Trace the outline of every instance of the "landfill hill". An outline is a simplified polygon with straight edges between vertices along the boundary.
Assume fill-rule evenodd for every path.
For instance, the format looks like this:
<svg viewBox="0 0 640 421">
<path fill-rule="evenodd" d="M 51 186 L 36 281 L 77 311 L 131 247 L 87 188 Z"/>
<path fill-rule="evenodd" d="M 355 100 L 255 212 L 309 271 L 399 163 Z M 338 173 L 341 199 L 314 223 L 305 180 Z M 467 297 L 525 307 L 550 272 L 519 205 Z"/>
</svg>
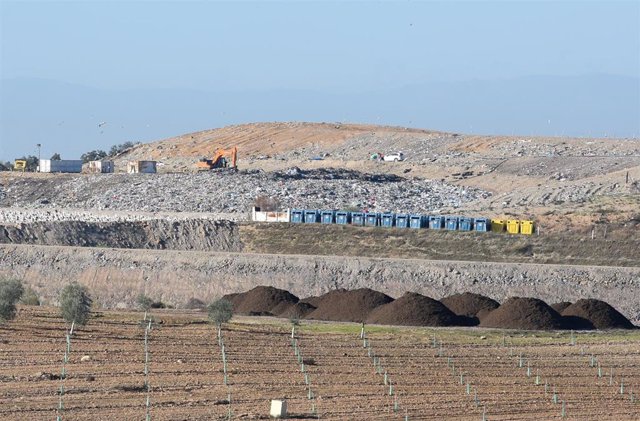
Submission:
<svg viewBox="0 0 640 421">
<path fill-rule="evenodd" d="M 484 212 L 494 216 L 539 219 L 544 216 L 546 228 L 555 229 L 573 225 L 577 228 L 612 222 L 633 223 L 640 219 L 640 139 L 538 137 L 525 135 L 503 136 L 463 134 L 413 128 L 337 123 L 280 122 L 237 125 L 192 133 L 138 146 L 115 160 L 118 167 L 123 168 L 126 161 L 134 159 L 153 159 L 163 162 L 160 171 L 195 172 L 195 163 L 199 158 L 212 155 L 215 149 L 238 146 L 239 170 L 283 171 L 293 168 L 304 170 L 328 168 L 345 169 L 368 174 L 393 174 L 409 179 L 436 181 L 463 188 L 478 189 L 489 193 L 466 203 L 456 204 L 455 208 L 474 213 Z M 383 162 L 370 159 L 374 153 L 388 154 L 403 151 L 405 162 Z M 413 187 L 396 191 L 398 199 L 412 191 Z M 282 204 L 288 206 L 286 197 L 279 197 Z M 377 201 L 377 193 L 370 190 L 370 195 Z"/>
<path fill-rule="evenodd" d="M 249 209 L 258 195 L 274 198 L 283 207 L 368 209 L 378 211 L 452 214 L 510 219 L 534 219 L 542 231 L 593 233 L 595 238 L 608 238 L 617 230 L 628 236 L 639 237 L 640 211 L 640 139 L 628 139 L 469 135 L 411 128 L 339 123 L 283 123 L 245 124 L 197 132 L 139 145 L 116 157 L 116 171 L 123 172 L 127 161 L 153 159 L 159 162 L 158 175 L 69 175 L 0 173 L 0 207 L 52 210 L 66 208 L 99 211 L 170 213 L 216 213 L 233 220 L 247 220 Z M 210 157 L 216 148 L 238 146 L 238 173 L 215 171 L 197 175 L 195 164 L 202 157 Z M 406 158 L 404 162 L 385 162 L 370 159 L 374 153 L 388 154 L 403 151 Z M 4 218 L 6 222 L 25 222 L 18 219 Z"/>
</svg>

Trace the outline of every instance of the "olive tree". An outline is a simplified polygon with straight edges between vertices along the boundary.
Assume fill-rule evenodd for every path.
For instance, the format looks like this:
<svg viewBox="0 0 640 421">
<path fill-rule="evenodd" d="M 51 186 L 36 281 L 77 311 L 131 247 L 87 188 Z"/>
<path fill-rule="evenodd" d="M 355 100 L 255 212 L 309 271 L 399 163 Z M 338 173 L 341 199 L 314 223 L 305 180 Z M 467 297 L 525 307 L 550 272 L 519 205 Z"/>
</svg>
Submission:
<svg viewBox="0 0 640 421">
<path fill-rule="evenodd" d="M 211 303 L 208 307 L 208 313 L 209 319 L 215 323 L 218 329 L 218 334 L 220 337 L 220 333 L 222 324 L 227 322 L 232 319 L 233 313 L 233 307 L 232 303 L 227 300 L 223 299 L 219 299 Z"/>
<path fill-rule="evenodd" d="M 63 289 L 60 295 L 60 304 L 62 317 L 68 322 L 83 325 L 88 321 L 91 307 L 93 301 L 89 294 L 87 287 L 82 285 L 77 282 L 72 282 Z"/>
<path fill-rule="evenodd" d="M 7 280 L 0 280 L 0 322 L 11 320 L 15 318 L 17 311 L 16 303 L 19 301 L 24 291 L 21 281 L 14 279 L 9 279 Z"/>
</svg>

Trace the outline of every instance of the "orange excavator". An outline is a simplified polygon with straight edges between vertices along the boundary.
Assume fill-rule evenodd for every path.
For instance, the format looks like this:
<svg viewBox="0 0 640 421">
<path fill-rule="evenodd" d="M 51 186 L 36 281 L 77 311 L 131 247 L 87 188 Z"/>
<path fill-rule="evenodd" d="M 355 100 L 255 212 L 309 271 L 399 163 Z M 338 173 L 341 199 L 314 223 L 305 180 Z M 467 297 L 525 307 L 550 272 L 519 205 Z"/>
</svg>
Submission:
<svg viewBox="0 0 640 421">
<path fill-rule="evenodd" d="M 198 162 L 196 164 L 198 170 L 209 170 L 219 168 L 224 168 L 237 169 L 237 146 L 229 149 L 217 149 L 211 159 L 203 158 Z"/>
</svg>

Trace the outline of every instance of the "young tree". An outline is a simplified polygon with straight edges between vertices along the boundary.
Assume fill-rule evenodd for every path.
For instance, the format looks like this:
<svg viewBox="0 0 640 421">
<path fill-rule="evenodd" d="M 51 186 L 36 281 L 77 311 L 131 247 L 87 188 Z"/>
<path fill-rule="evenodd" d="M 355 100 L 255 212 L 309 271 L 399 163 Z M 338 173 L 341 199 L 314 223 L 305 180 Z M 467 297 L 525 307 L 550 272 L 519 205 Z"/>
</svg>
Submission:
<svg viewBox="0 0 640 421">
<path fill-rule="evenodd" d="M 227 322 L 232 319 L 233 313 L 233 307 L 232 303 L 227 300 L 223 299 L 218 299 L 208 306 L 208 313 L 209 319 L 215 323 L 220 330 L 222 324 Z"/>
<path fill-rule="evenodd" d="M 60 294 L 60 304 L 62 317 L 69 323 L 75 322 L 77 324 L 84 325 L 88 321 L 90 313 L 90 309 L 93 301 L 88 292 L 88 288 L 74 281 L 65 287 Z"/>
<path fill-rule="evenodd" d="M 17 311 L 16 304 L 21 297 L 24 291 L 21 281 L 14 279 L 0 280 L 0 322 L 8 321 L 15 318 Z"/>
<path fill-rule="evenodd" d="M 128 141 L 121 144 L 114 145 L 110 148 L 109 155 L 110 157 L 114 157 L 127 150 L 136 146 L 140 144 L 140 142 L 134 142 Z"/>
<path fill-rule="evenodd" d="M 152 307 L 154 303 L 153 299 L 152 299 L 144 294 L 139 294 L 136 300 L 136 301 L 138 305 L 142 310 L 147 311 L 152 308 Z"/>
<path fill-rule="evenodd" d="M 107 153 L 105 151 L 101 150 L 92 150 L 81 155 L 81 158 L 84 164 L 90 161 L 94 161 L 103 159 L 103 158 L 107 157 Z"/>
</svg>

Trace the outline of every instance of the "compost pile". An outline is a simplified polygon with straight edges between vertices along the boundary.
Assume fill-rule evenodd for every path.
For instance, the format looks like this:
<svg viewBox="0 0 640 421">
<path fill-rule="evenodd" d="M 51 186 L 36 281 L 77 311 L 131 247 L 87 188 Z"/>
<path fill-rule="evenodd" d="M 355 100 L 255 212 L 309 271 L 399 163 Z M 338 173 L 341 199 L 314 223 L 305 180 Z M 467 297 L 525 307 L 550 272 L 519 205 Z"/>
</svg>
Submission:
<svg viewBox="0 0 640 421">
<path fill-rule="evenodd" d="M 563 311 L 573 303 L 567 301 L 563 301 L 563 302 L 554 303 L 550 305 L 551 307 L 559 313 L 562 314 Z"/>
<path fill-rule="evenodd" d="M 251 290 L 243 293 L 226 295 L 222 298 L 232 302 L 234 313 L 246 315 L 263 315 L 268 316 L 281 314 L 291 306 L 296 304 L 299 300 L 296 296 L 287 291 L 268 286 L 257 286 Z"/>
<path fill-rule="evenodd" d="M 414 326 L 474 326 L 478 324 L 482 327 L 529 330 L 584 329 L 634 329 L 635 327 L 627 318 L 605 302 L 593 299 L 582 299 L 573 304 L 565 302 L 548 305 L 543 301 L 535 298 L 513 297 L 506 300 L 502 305 L 489 297 L 467 292 L 446 297 L 439 301 L 415 292 L 408 292 L 396 300 L 383 293 L 367 288 L 353 290 L 339 289 L 330 291 L 323 295 L 299 299 L 288 291 L 268 286 L 259 286 L 247 292 L 230 294 L 223 297 L 232 303 L 236 314 L 257 316 L 275 316 L 293 319 L 308 319 L 347 322 L 364 322 L 374 324 Z"/>
<path fill-rule="evenodd" d="M 316 297 L 310 301 L 303 300 L 317 307 L 317 309 L 308 314 L 306 318 L 320 320 L 362 322 L 366 320 L 370 312 L 377 307 L 392 302 L 394 299 L 383 293 L 366 288 L 351 290 L 339 289 L 331 291 L 319 297 Z"/>
<path fill-rule="evenodd" d="M 417 326 L 450 326 L 459 325 L 459 317 L 439 301 L 433 299 L 414 292 L 407 292 L 401 297 L 391 302 L 378 307 L 372 311 L 367 319 L 367 323 L 394 325 Z"/>
<path fill-rule="evenodd" d="M 478 294 L 467 292 L 451 295 L 440 300 L 440 302 L 458 316 L 464 316 L 470 318 L 477 318 L 478 320 L 482 318 L 490 312 L 498 308 L 500 304 L 496 301 L 488 297 Z"/>
<path fill-rule="evenodd" d="M 574 329 L 634 329 L 633 324 L 624 316 L 606 302 L 594 299 L 581 299 L 566 307 L 562 312 L 563 318 L 573 321 L 574 326 L 567 327 Z"/>
<path fill-rule="evenodd" d="M 485 316 L 480 322 L 480 326 L 485 327 L 530 330 L 551 330 L 563 328 L 563 321 L 561 316 L 543 301 L 538 299 L 532 298 L 513 297 L 506 300 L 502 305 Z"/>
</svg>

